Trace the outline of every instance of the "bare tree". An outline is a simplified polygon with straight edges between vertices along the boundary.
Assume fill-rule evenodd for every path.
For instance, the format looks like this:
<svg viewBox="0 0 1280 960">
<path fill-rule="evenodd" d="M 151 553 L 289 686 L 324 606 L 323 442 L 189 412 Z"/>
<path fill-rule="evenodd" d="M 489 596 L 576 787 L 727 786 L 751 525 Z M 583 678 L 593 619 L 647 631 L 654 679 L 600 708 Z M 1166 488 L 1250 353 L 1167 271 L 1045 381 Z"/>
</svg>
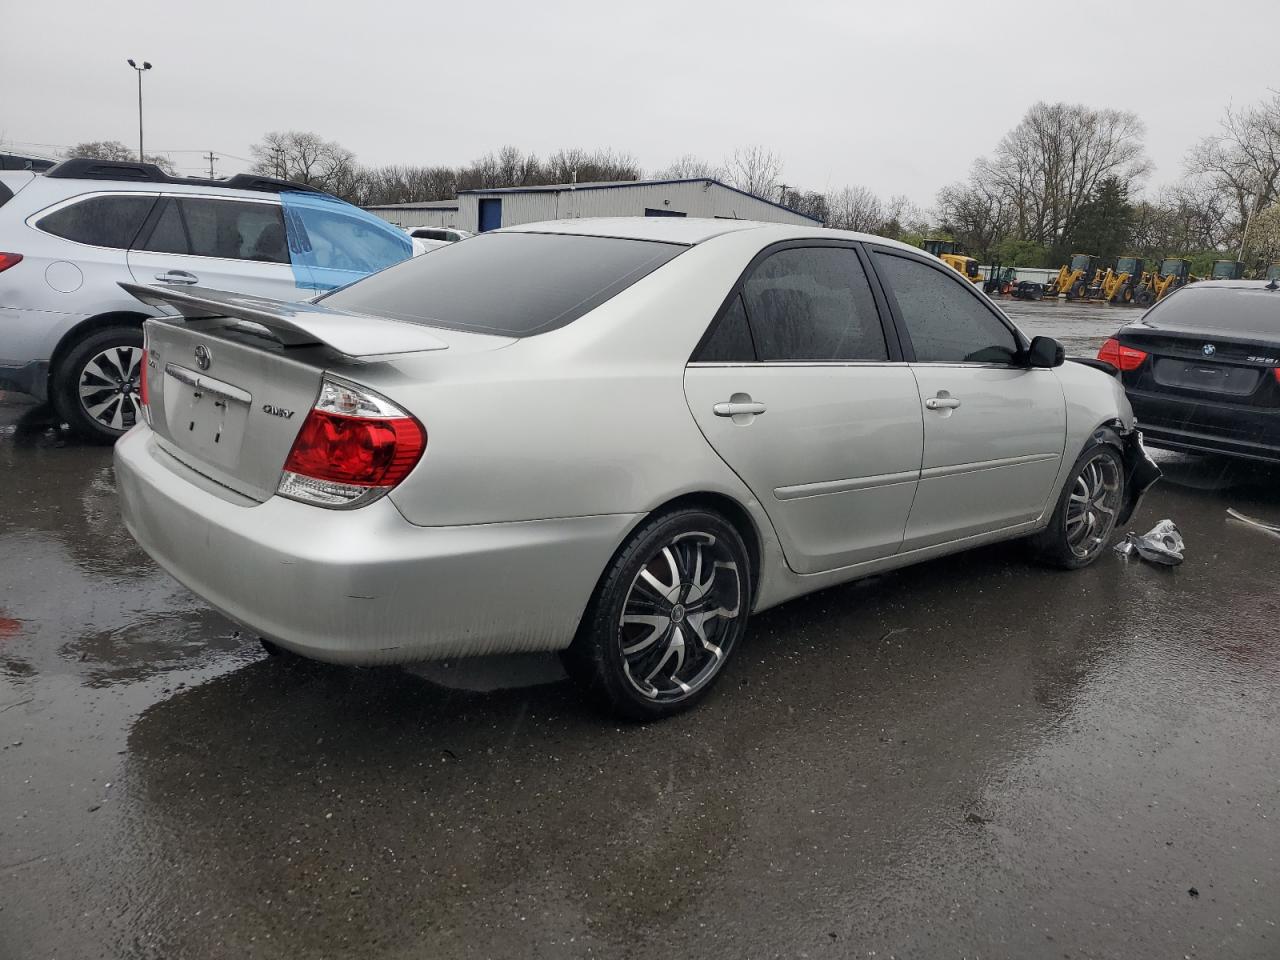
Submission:
<svg viewBox="0 0 1280 960">
<path fill-rule="evenodd" d="M 724 173 L 728 183 L 736 188 L 765 199 L 776 200 L 783 167 L 781 158 L 771 150 L 758 145 L 735 148 L 724 162 Z"/>
<path fill-rule="evenodd" d="M 255 161 L 252 172 L 310 185 L 344 198 L 358 198 L 360 187 L 354 153 L 335 142 L 324 140 L 316 134 L 297 131 L 269 132 L 261 141 L 250 148 Z"/>
<path fill-rule="evenodd" d="M 828 214 L 826 220 L 826 225 L 832 228 L 873 233 L 878 232 L 885 220 L 885 207 L 880 198 L 867 188 L 860 186 L 852 186 L 833 191 L 826 196 Z"/>
<path fill-rule="evenodd" d="M 723 168 L 710 163 L 689 153 L 678 158 L 668 166 L 654 173 L 654 177 L 658 179 L 692 179 L 697 178 L 724 179 L 725 175 Z"/>
<path fill-rule="evenodd" d="M 1194 181 L 1205 184 L 1213 191 L 1228 198 L 1232 206 L 1231 239 L 1238 242 L 1249 220 L 1260 211 L 1280 199 L 1280 91 L 1257 105 L 1236 111 L 1228 109 L 1219 135 L 1205 139 L 1193 150 L 1187 162 L 1188 175 Z"/>
<path fill-rule="evenodd" d="M 119 141 L 90 141 L 76 144 L 66 151 L 67 158 L 88 158 L 115 161 L 136 161 L 137 152 Z M 167 157 L 160 155 L 147 155 L 143 158 L 147 162 L 155 164 L 172 176 L 175 172 L 174 164 Z"/>
</svg>

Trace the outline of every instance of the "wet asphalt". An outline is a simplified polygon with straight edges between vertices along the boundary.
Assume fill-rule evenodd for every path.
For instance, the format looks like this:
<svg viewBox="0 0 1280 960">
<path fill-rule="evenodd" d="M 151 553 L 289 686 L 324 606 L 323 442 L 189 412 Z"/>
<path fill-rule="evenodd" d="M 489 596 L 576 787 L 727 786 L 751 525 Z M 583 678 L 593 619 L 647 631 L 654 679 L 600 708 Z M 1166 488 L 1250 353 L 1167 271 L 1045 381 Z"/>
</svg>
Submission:
<svg viewBox="0 0 1280 960">
<path fill-rule="evenodd" d="M 1033 566 L 1018 543 L 995 546 L 810 596 L 762 614 L 715 693 L 695 711 L 656 726 L 617 726 L 584 707 L 550 655 L 458 662 L 413 669 L 355 670 L 267 658 L 256 643 L 154 567 L 118 523 L 109 450 L 80 445 L 54 430 L 45 411 L 0 397 L 0 958 L 621 957 L 1280 958 L 1280 540 L 1228 518 L 1227 507 L 1280 523 L 1280 469 L 1160 454 L 1166 473 L 1130 526 L 1174 518 L 1187 538 L 1187 563 L 1173 570 L 1108 555 L 1090 569 L 1069 575 Z M 1027 332 L 1058 335 L 1080 353 L 1137 312 L 1091 305 L 1011 305 Z"/>
</svg>

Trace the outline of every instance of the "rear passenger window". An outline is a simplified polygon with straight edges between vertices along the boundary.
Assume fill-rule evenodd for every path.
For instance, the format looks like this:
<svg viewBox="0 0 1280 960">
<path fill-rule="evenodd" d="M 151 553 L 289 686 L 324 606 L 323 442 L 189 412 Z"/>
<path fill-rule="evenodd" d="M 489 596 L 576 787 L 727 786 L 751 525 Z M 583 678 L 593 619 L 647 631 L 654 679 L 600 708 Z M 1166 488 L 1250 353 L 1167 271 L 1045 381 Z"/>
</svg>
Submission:
<svg viewBox="0 0 1280 960">
<path fill-rule="evenodd" d="M 843 360 L 883 361 L 888 359 L 886 344 L 867 277 L 854 249 L 837 247 L 784 248 L 759 264 L 744 283 L 743 295 L 758 358 L 762 361 Z"/>
<path fill-rule="evenodd" d="M 728 307 L 716 323 L 711 335 L 705 340 L 693 359 L 698 362 L 754 362 L 757 358 L 741 296 L 736 294 Z"/>
<path fill-rule="evenodd" d="M 274 204 L 171 197 L 162 200 L 163 207 L 150 232 L 139 245 L 140 249 L 156 252 L 277 263 L 289 263 L 281 208 Z"/>
<path fill-rule="evenodd" d="M 195 198 L 171 199 L 170 205 L 179 208 L 185 228 L 187 249 L 172 249 L 164 252 L 186 253 L 190 255 L 289 264 L 289 257 L 281 208 L 277 204 Z M 165 239 L 173 237 L 172 224 L 157 223 L 157 234 L 163 226 Z"/>
<path fill-rule="evenodd" d="M 63 208 L 40 219 L 36 225 L 43 231 L 73 241 L 97 246 L 126 249 L 130 246 L 155 202 L 155 198 L 151 196 L 100 195 L 86 198 Z"/>
<path fill-rule="evenodd" d="M 877 253 L 876 267 L 891 286 L 918 362 L 974 362 L 1012 364 L 1020 350 L 1013 332 L 964 286 L 967 282 L 952 271 L 937 268 L 903 257 Z"/>
</svg>

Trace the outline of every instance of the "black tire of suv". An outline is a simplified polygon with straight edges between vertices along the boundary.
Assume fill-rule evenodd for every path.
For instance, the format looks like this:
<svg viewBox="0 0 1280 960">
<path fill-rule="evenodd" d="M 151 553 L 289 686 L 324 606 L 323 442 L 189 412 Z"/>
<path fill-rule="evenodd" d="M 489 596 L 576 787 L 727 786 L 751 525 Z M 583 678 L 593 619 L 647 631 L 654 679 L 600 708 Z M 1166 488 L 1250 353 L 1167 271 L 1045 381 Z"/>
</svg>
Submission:
<svg viewBox="0 0 1280 960">
<path fill-rule="evenodd" d="M 1099 458 L 1106 460 L 1118 478 L 1119 490 L 1116 508 L 1124 502 L 1126 478 L 1126 472 L 1120 438 L 1111 429 L 1098 430 L 1075 462 L 1064 486 L 1049 524 L 1044 530 L 1029 539 L 1039 559 L 1047 565 L 1070 570 L 1079 569 L 1091 564 L 1101 556 L 1115 533 L 1114 516 L 1101 544 L 1087 556 L 1081 557 L 1073 550 L 1067 529 L 1068 510 L 1076 483 L 1086 465 Z"/>
<path fill-rule="evenodd" d="M 99 354 L 114 347 L 141 347 L 143 342 L 141 327 L 118 325 L 96 330 L 75 344 L 61 360 L 51 379 L 51 400 L 56 412 L 76 436 L 89 442 L 107 445 L 113 444 L 125 431 L 112 429 L 93 418 L 83 406 L 79 393 L 79 383 L 86 364 Z"/>
<path fill-rule="evenodd" d="M 647 519 L 624 543 L 605 570 L 590 601 L 571 646 L 560 655 L 568 673 L 604 710 L 622 719 L 639 722 L 657 720 L 687 710 L 703 698 L 719 679 L 745 633 L 753 592 L 750 562 L 743 540 L 732 524 L 719 514 L 703 508 L 682 508 Z M 724 635 L 717 638 L 724 653 L 716 670 L 696 690 L 676 700 L 657 700 L 642 695 L 624 668 L 622 615 L 642 570 L 678 537 L 713 536 L 717 547 L 726 551 L 736 565 L 739 597 L 736 617 L 728 621 Z"/>
</svg>

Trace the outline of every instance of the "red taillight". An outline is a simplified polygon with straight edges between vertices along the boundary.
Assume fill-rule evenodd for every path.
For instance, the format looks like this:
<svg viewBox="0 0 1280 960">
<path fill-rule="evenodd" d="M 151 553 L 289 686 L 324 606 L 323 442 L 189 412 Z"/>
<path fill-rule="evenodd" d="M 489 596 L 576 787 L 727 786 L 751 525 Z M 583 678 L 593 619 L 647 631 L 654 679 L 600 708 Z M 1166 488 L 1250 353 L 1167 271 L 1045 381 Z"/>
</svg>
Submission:
<svg viewBox="0 0 1280 960">
<path fill-rule="evenodd" d="M 0 273 L 22 261 L 24 255 L 13 253 L 0 252 Z"/>
<path fill-rule="evenodd" d="M 1278 367 L 1273 369 L 1273 373 L 1278 383 L 1280 383 L 1280 367 Z"/>
<path fill-rule="evenodd" d="M 142 358 L 140 363 L 139 374 L 139 391 L 141 403 L 144 408 L 149 406 L 148 376 L 149 356 L 149 352 L 144 345 Z"/>
<path fill-rule="evenodd" d="M 305 502 L 330 507 L 357 507 L 380 496 L 400 483 L 416 465 L 426 448 L 426 434 L 418 421 L 377 393 L 326 378 L 322 385 L 320 396 L 299 430 L 285 464 L 278 491 L 282 495 Z"/>
<path fill-rule="evenodd" d="M 1115 338 L 1111 338 L 1106 341 L 1098 352 L 1097 359 L 1110 363 L 1121 371 L 1131 371 L 1137 369 L 1144 363 L 1148 356 L 1146 352 L 1120 344 Z"/>
<path fill-rule="evenodd" d="M 424 447 L 423 432 L 413 418 L 368 419 L 312 410 L 296 438 L 284 469 L 313 479 L 367 487 L 391 487 L 399 483 L 418 461 Z"/>
</svg>

